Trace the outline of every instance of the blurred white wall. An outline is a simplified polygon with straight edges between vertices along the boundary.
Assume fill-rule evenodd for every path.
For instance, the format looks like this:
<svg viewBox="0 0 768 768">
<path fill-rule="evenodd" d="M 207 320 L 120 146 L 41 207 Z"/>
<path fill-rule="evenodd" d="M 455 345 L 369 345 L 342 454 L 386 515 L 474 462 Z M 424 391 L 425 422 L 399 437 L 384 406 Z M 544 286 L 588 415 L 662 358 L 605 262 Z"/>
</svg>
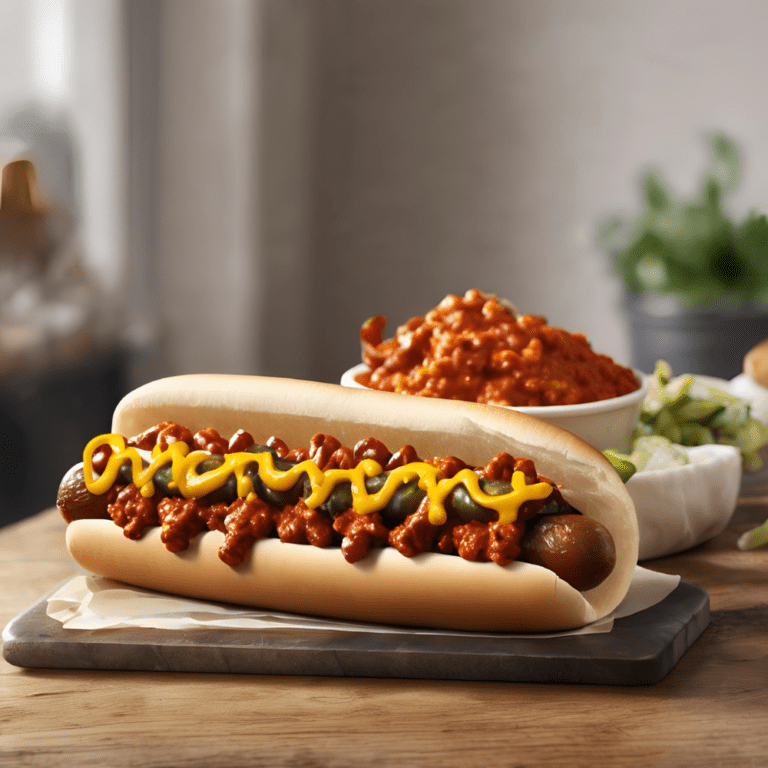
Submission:
<svg viewBox="0 0 768 768">
<path fill-rule="evenodd" d="M 552 323 L 587 333 L 595 348 L 627 362 L 628 345 L 617 285 L 593 244 L 594 222 L 609 212 L 638 204 L 637 173 L 649 163 L 657 163 L 681 191 L 691 192 L 709 157 L 704 134 L 723 129 L 739 139 L 747 155 L 747 176 L 740 199 L 757 206 L 768 206 L 768 178 L 761 172 L 766 160 L 766 108 L 762 93 L 768 59 L 762 33 L 768 22 L 768 4 L 755 2 L 582 0 L 450 2 L 397 0 L 324 4 L 320 53 L 315 236 L 315 315 L 328 321 L 314 332 L 314 369 L 329 378 L 355 356 L 355 330 L 370 313 L 385 313 L 397 323 L 432 306 L 445 293 L 477 287 L 505 294 L 524 311 L 546 315 Z M 329 318 L 322 306 L 337 308 Z"/>
<path fill-rule="evenodd" d="M 359 0 L 63 0 L 72 18 L 73 63 L 60 107 L 71 119 L 81 153 L 84 220 L 92 260 L 110 290 L 117 282 L 136 314 L 160 330 L 159 371 L 222 370 L 334 380 L 358 358 L 358 327 L 371 314 L 386 314 L 393 326 L 432 307 L 447 293 L 475 287 L 505 295 L 524 311 L 546 315 L 551 323 L 588 334 L 595 348 L 628 363 L 628 340 L 618 284 L 592 242 L 597 218 L 638 204 L 637 175 L 650 163 L 660 168 L 678 192 L 692 192 L 707 161 L 706 133 L 723 130 L 740 142 L 746 155 L 744 180 L 736 204 L 768 209 L 768 110 L 763 92 L 768 4 L 751 0 Z M 0 0 L 0 115 L 40 86 L 32 75 L 35 23 L 22 0 Z"/>
</svg>

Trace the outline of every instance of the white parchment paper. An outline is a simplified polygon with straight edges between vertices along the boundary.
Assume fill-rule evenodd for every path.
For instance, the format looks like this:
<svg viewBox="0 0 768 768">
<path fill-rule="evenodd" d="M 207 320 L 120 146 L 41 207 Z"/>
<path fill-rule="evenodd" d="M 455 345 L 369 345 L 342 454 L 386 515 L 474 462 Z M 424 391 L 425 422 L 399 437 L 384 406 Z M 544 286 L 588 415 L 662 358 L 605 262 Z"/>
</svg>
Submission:
<svg viewBox="0 0 768 768">
<path fill-rule="evenodd" d="M 81 574 L 72 578 L 48 598 L 47 615 L 60 622 L 67 630 L 100 630 L 130 627 L 182 630 L 221 628 L 249 629 L 258 631 L 296 629 L 308 632 L 322 630 L 361 632 L 477 636 L 483 633 L 407 628 L 342 621 L 253 609 L 182 598 L 132 587 L 103 577 Z M 501 635 L 493 633 L 487 636 L 524 637 L 549 637 L 578 634 L 606 633 L 611 631 L 614 619 L 628 616 L 651 607 L 664 599 L 677 587 L 681 577 L 662 574 L 637 566 L 627 596 L 615 611 L 606 618 L 578 630 L 540 635 Z"/>
</svg>

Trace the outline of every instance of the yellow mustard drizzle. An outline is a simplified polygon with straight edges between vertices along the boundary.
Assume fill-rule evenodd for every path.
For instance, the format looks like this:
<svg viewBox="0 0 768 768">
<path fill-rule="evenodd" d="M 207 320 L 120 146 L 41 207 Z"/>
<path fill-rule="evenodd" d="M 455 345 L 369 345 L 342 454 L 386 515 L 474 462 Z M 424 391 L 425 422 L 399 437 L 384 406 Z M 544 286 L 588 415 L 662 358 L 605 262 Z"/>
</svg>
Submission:
<svg viewBox="0 0 768 768">
<path fill-rule="evenodd" d="M 220 467 L 198 474 L 198 465 L 211 455 L 203 451 L 191 451 L 185 442 L 175 442 L 162 452 L 158 446 L 152 451 L 150 464 L 144 469 L 141 455 L 136 448 L 126 447 L 124 438 L 116 434 L 97 436 L 87 444 L 83 456 L 85 485 L 90 492 L 97 495 L 106 493 L 114 484 L 121 466 L 130 460 L 133 482 L 145 498 L 155 494 L 152 479 L 157 469 L 171 462 L 172 481 L 184 498 L 200 498 L 220 488 L 233 473 L 236 478 L 238 496 L 245 499 L 255 492 L 251 480 L 244 474 L 248 465 L 257 463 L 259 477 L 266 487 L 276 491 L 286 491 L 292 488 L 304 473 L 309 479 L 311 492 L 304 500 L 307 507 L 316 508 L 324 503 L 339 483 L 350 482 L 355 512 L 365 515 L 384 508 L 401 485 L 418 478 L 418 487 L 425 491 L 430 504 L 428 513 L 430 524 L 439 525 L 446 521 L 445 500 L 457 485 L 463 484 L 474 501 L 481 506 L 498 512 L 500 524 L 516 521 L 520 506 L 528 501 L 547 498 L 553 490 L 553 486 L 542 482 L 527 484 L 524 473 L 516 470 L 512 475 L 510 492 L 495 496 L 488 495 L 480 487 L 478 475 L 468 467 L 450 478 L 440 478 L 438 469 L 424 462 L 413 462 L 390 471 L 383 487 L 376 493 L 368 494 L 364 479 L 383 473 L 380 463 L 370 459 L 363 460 L 354 469 L 332 469 L 324 472 L 311 460 L 301 462 L 284 471 L 275 467 L 273 454 L 268 451 L 261 453 L 242 452 L 226 454 Z M 97 449 L 107 444 L 112 451 L 104 471 L 98 478 L 94 476 L 92 460 Z"/>
</svg>

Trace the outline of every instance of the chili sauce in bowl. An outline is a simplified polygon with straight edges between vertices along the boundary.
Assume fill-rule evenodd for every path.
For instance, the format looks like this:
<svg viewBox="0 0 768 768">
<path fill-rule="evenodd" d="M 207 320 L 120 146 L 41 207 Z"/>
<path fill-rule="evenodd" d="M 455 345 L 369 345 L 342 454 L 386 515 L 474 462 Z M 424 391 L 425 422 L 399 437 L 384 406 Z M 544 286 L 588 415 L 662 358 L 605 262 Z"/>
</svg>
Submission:
<svg viewBox="0 0 768 768">
<path fill-rule="evenodd" d="M 472 401 L 522 411 L 569 430 L 597 448 L 627 450 L 648 388 L 644 374 L 614 362 L 611 358 L 593 351 L 585 335 L 547 326 L 544 317 L 520 314 L 512 304 L 472 289 L 463 296 L 449 295 L 423 317 L 414 317 L 398 328 L 395 337 L 383 341 L 382 335 L 386 320 L 381 315 L 368 319 L 361 329 L 363 363 L 345 372 L 340 382 L 345 386 L 376 389 L 420 396 Z"/>
</svg>

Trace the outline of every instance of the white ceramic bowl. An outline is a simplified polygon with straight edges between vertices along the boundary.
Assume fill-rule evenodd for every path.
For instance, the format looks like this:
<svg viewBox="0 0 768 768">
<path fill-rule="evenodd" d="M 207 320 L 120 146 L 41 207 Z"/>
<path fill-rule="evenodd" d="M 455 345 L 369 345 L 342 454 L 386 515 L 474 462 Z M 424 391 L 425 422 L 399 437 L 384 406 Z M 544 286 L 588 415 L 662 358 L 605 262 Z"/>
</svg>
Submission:
<svg viewBox="0 0 768 768">
<path fill-rule="evenodd" d="M 614 449 L 624 453 L 629 452 L 632 434 L 637 424 L 643 401 L 647 391 L 647 378 L 642 372 L 634 371 L 640 385 L 639 389 L 631 393 L 615 398 L 583 404 L 529 407 L 512 407 L 512 409 L 534 416 L 568 430 L 600 450 Z M 355 376 L 368 371 L 367 365 L 360 364 L 345 372 L 341 378 L 341 385 L 356 388 L 366 388 L 355 380 Z"/>
<path fill-rule="evenodd" d="M 638 472 L 630 478 L 626 485 L 635 505 L 640 535 L 639 560 L 645 560 L 671 555 L 698 545 L 716 536 L 725 529 L 734 513 L 739 496 L 741 477 L 741 456 L 737 447 L 715 444 L 685 448 L 690 461 L 687 465 Z"/>
</svg>

